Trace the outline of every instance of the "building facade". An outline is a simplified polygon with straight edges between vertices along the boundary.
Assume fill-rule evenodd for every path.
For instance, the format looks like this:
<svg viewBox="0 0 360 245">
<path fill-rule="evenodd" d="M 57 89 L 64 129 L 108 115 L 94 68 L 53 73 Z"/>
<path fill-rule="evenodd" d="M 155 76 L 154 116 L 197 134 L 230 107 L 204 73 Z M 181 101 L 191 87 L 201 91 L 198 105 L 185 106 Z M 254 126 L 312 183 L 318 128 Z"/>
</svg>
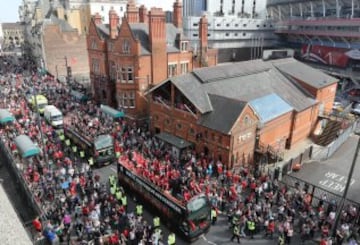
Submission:
<svg viewBox="0 0 360 245">
<path fill-rule="evenodd" d="M 184 18 L 188 16 L 202 16 L 205 11 L 207 11 L 206 5 L 207 1 L 205 0 L 183 0 L 183 16 Z"/>
<path fill-rule="evenodd" d="M 148 114 L 148 106 L 147 99 L 144 95 L 145 91 L 169 77 L 180 75 L 191 71 L 196 67 L 217 64 L 217 55 L 216 50 L 204 48 L 200 55 L 201 59 L 195 59 L 188 40 L 182 33 L 182 4 L 177 0 L 174 5 L 173 23 L 166 23 L 164 10 L 153 7 L 149 12 L 144 6 L 137 7 L 133 1 L 128 3 L 126 16 L 120 25 L 120 19 L 114 10 L 109 12 L 110 25 L 104 25 L 101 20 L 101 15 L 96 15 L 92 20 L 87 38 L 92 87 L 97 102 L 110 105 L 119 109 L 123 109 L 130 118 L 138 119 L 143 118 Z"/>
<path fill-rule="evenodd" d="M 3 52 L 12 51 L 16 49 L 20 49 L 20 51 L 24 43 L 24 27 L 20 22 L 17 22 L 13 23 L 1 23 L 1 28 L 2 32 L 1 39 L 1 48 Z"/>
<path fill-rule="evenodd" d="M 88 32 L 89 25 L 91 20 L 91 16 L 92 16 L 98 13 L 101 17 L 103 23 L 108 25 L 109 21 L 109 16 L 108 14 L 110 10 L 115 11 L 121 20 L 124 16 L 128 0 L 64 0 L 62 5 L 64 8 L 65 12 L 71 19 L 70 24 L 86 33 Z"/>
<path fill-rule="evenodd" d="M 151 122 L 151 129 L 156 135 L 164 132 L 178 137 L 182 140 L 192 143 L 197 153 L 203 153 L 216 161 L 220 160 L 230 168 L 242 165 L 248 165 L 254 162 L 255 151 L 261 151 L 270 149 L 277 154 L 283 153 L 286 149 L 290 149 L 299 143 L 308 138 L 317 125 L 320 110 L 331 108 L 334 100 L 337 83 L 337 79 L 301 63 L 292 58 L 265 61 L 256 60 L 215 67 L 198 69 L 186 75 L 170 78 L 150 90 L 151 100 L 150 106 Z"/>
<path fill-rule="evenodd" d="M 234 1 L 230 0 L 218 1 L 214 0 L 198 1 L 189 0 L 184 2 L 184 19 L 183 24 L 184 30 L 184 34 L 188 36 L 194 47 L 197 48 L 199 37 L 199 20 L 202 15 L 206 15 L 208 20 L 209 28 L 208 37 L 209 43 L 209 47 L 215 48 L 219 50 L 219 63 L 243 60 L 255 59 L 262 57 L 262 50 L 275 46 L 277 37 L 274 33 L 274 28 L 272 20 L 266 18 L 264 14 L 265 8 L 264 4 L 258 4 L 259 1 L 252 0 Z"/>
</svg>

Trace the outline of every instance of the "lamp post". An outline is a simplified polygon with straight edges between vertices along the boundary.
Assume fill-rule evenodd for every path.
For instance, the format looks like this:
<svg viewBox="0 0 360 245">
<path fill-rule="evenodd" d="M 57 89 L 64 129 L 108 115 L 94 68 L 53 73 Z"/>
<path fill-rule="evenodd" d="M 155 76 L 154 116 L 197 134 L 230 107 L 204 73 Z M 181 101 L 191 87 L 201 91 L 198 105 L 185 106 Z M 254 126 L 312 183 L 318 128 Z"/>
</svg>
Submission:
<svg viewBox="0 0 360 245">
<path fill-rule="evenodd" d="M 357 143 L 357 145 L 353 159 L 348 176 L 342 198 L 341 199 L 339 207 L 337 209 L 335 220 L 334 224 L 332 228 L 332 236 L 335 237 L 336 237 L 337 229 L 338 224 L 340 220 L 341 212 L 343 209 L 348 192 L 351 182 L 354 169 L 357 161 L 358 155 L 360 148 L 360 136 Z"/>
</svg>

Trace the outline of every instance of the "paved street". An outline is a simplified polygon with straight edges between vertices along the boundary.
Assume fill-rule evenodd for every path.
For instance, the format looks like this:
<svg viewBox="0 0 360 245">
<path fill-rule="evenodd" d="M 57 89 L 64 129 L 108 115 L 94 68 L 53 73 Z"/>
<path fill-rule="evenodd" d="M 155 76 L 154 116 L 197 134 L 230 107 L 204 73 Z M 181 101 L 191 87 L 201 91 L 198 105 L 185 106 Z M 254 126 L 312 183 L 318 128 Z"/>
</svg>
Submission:
<svg viewBox="0 0 360 245">
<path fill-rule="evenodd" d="M 334 154 L 330 159 L 322 162 L 312 162 L 304 165 L 301 171 L 292 173 L 291 176 L 301 179 L 313 185 L 318 186 L 324 189 L 340 196 L 343 194 L 350 169 L 355 153 L 356 147 L 359 137 L 354 135 L 349 138 Z M 347 198 L 360 204 L 360 198 L 359 194 L 360 190 L 360 159 L 358 156 Z"/>
<path fill-rule="evenodd" d="M 210 230 L 207 234 L 202 236 L 196 241 L 191 244 L 198 245 L 205 245 L 212 244 L 210 245 L 231 244 L 238 244 L 235 242 L 231 242 L 230 239 L 232 234 L 228 227 L 227 217 L 221 213 L 216 224 L 217 225 L 212 226 Z M 247 238 L 242 238 L 241 241 L 242 244 L 277 244 L 277 237 L 272 240 L 263 238 L 261 234 L 255 235 L 255 239 L 251 240 Z M 116 166 L 117 165 L 113 164 L 106 167 L 100 168 L 95 170 L 94 173 L 100 175 L 101 179 L 106 181 L 111 174 L 116 174 Z M 144 204 L 145 210 L 145 219 L 150 223 L 152 223 L 153 214 L 148 211 L 146 203 Z M 135 209 L 133 198 L 128 193 L 129 207 L 130 211 Z M 300 244 L 300 240 L 298 235 L 295 235 L 291 244 Z M 164 237 L 166 238 L 169 232 L 168 227 L 162 225 L 162 229 L 164 233 Z M 177 244 L 181 245 L 189 243 L 177 237 Z M 314 242 L 310 242 L 310 241 L 304 244 L 317 244 Z"/>
</svg>

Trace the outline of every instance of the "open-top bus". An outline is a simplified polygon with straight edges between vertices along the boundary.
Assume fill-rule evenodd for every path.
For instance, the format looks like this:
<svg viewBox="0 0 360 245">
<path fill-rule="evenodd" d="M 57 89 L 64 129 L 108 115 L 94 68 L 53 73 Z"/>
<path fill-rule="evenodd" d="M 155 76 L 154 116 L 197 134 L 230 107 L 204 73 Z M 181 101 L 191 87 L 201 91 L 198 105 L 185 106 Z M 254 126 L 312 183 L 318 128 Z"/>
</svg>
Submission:
<svg viewBox="0 0 360 245">
<path fill-rule="evenodd" d="M 106 134 L 97 136 L 92 139 L 81 135 L 80 133 L 73 129 L 69 127 L 64 127 L 64 133 L 67 138 L 71 140 L 72 143 L 79 147 L 84 151 L 86 156 L 93 158 L 94 163 L 97 167 L 108 165 L 114 162 L 116 157 L 115 158 L 114 145 L 114 140 L 111 135 Z"/>
<path fill-rule="evenodd" d="M 211 209 L 211 205 L 206 195 L 202 194 L 196 195 L 186 202 L 178 199 L 173 196 L 168 192 L 162 190 L 148 179 L 136 173 L 132 165 L 120 158 L 118 162 L 118 176 L 119 180 L 125 187 L 129 189 L 141 199 L 150 204 L 163 218 L 167 220 L 174 229 L 176 229 L 179 234 L 187 240 L 190 241 L 196 240 L 199 236 L 207 232 L 211 225 L 210 215 Z"/>
</svg>

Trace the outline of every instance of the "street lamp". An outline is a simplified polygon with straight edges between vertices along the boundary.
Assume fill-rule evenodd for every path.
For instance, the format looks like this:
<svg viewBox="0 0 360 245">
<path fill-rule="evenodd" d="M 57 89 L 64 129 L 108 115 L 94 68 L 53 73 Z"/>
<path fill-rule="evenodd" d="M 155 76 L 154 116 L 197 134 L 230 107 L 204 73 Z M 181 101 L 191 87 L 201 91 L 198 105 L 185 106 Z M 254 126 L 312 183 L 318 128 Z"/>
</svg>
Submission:
<svg viewBox="0 0 360 245">
<path fill-rule="evenodd" d="M 353 159 L 348 176 L 342 198 L 341 199 L 339 207 L 337 209 L 335 220 L 334 224 L 332 228 L 332 236 L 335 237 L 336 237 L 337 229 L 338 224 L 340 220 L 341 212 L 343 209 L 348 192 L 351 182 L 354 169 L 357 161 L 358 155 L 360 148 L 360 137 L 359 137 L 355 153 Z"/>
</svg>

